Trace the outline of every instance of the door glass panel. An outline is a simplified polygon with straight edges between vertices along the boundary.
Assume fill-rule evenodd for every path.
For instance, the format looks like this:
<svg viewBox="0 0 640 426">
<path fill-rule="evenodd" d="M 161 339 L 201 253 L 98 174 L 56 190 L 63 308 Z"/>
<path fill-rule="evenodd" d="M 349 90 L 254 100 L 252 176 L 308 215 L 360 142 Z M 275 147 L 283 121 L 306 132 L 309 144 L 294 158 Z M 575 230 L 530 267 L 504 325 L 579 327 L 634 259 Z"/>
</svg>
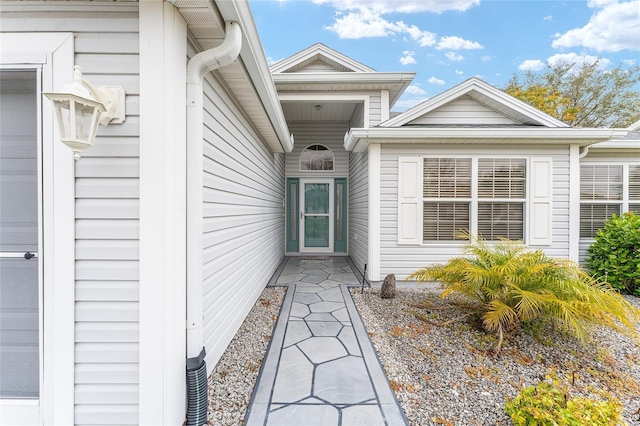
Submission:
<svg viewBox="0 0 640 426">
<path fill-rule="evenodd" d="M 330 186 L 328 183 L 307 183 L 304 188 L 304 211 L 305 215 L 304 220 L 304 247 L 322 247 L 326 248 L 330 246 L 329 230 Z"/>
<path fill-rule="evenodd" d="M 289 211 L 290 217 L 289 225 L 290 227 L 290 240 L 297 240 L 297 205 L 297 192 L 298 188 L 296 183 L 292 183 L 290 187 L 289 197 L 290 207 Z"/>
<path fill-rule="evenodd" d="M 37 256 L 38 248 L 38 170 L 37 153 L 38 133 L 37 118 L 38 114 L 37 75 L 35 71 L 1 70 L 0 75 L 0 166 L 0 398 L 37 398 L 39 394 L 39 303 L 38 258 L 25 259 L 24 255 L 27 251 Z"/>
<path fill-rule="evenodd" d="M 329 216 L 305 216 L 305 247 L 329 247 Z"/>
<path fill-rule="evenodd" d="M 329 214 L 329 184 L 323 183 L 314 183 L 312 184 L 305 184 L 305 214 Z"/>
<path fill-rule="evenodd" d="M 38 258 L 27 260 L 23 258 L 0 258 L 0 398 L 37 398 L 39 386 L 38 317 Z"/>
</svg>

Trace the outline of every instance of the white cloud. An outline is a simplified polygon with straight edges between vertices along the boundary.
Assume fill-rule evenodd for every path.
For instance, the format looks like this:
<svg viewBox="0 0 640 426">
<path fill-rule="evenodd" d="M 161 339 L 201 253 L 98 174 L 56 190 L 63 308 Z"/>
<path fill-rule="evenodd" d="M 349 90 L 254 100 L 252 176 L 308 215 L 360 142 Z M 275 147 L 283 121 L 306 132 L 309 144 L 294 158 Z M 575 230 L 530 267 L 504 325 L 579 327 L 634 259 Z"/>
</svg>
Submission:
<svg viewBox="0 0 640 426">
<path fill-rule="evenodd" d="M 552 42 L 552 47 L 557 48 L 585 47 L 601 51 L 615 52 L 623 50 L 640 50 L 640 44 L 638 38 L 638 28 L 640 28 L 640 0 L 636 0 L 620 2 L 616 0 L 590 0 L 588 3 L 589 7 L 599 9 L 592 16 L 590 20 L 584 27 L 572 29 L 563 34 L 556 35 L 557 39 Z"/>
<path fill-rule="evenodd" d="M 484 47 L 480 43 L 473 41 L 466 40 L 462 38 L 455 36 L 446 36 L 441 38 L 436 47 L 437 50 L 459 50 L 463 49 L 467 50 L 476 49 L 483 49 Z"/>
<path fill-rule="evenodd" d="M 411 85 L 406 88 L 405 93 L 416 96 L 420 96 L 426 94 L 426 91 L 422 89 L 416 85 Z"/>
<path fill-rule="evenodd" d="M 545 63 L 543 61 L 539 60 L 535 59 L 537 60 L 526 60 L 521 63 L 518 67 L 519 70 L 526 70 L 537 71 L 541 70 L 545 67 Z"/>
<path fill-rule="evenodd" d="M 435 44 L 435 34 L 428 31 L 423 31 L 414 25 L 408 25 L 401 21 L 393 23 L 383 18 L 380 12 L 364 8 L 355 11 L 351 11 L 345 15 L 336 18 L 334 24 L 324 28 L 336 33 L 341 39 L 353 39 L 377 37 L 382 37 L 399 34 L 406 34 L 413 40 L 423 47 Z"/>
<path fill-rule="evenodd" d="M 459 62 L 460 61 L 464 60 L 464 57 L 454 52 L 447 52 L 445 55 L 445 57 L 451 61 Z"/>
<path fill-rule="evenodd" d="M 458 75 L 463 75 L 464 73 L 464 71 L 459 70 L 455 70 L 455 73 Z"/>
<path fill-rule="evenodd" d="M 269 66 L 273 65 L 278 62 L 282 60 L 283 58 L 275 60 L 272 57 L 268 56 L 267 55 L 267 59 L 266 57 Z"/>
<path fill-rule="evenodd" d="M 633 66 L 637 63 L 636 59 L 625 59 L 621 61 L 624 64 L 628 66 Z"/>
<path fill-rule="evenodd" d="M 427 80 L 427 81 L 432 84 L 443 85 L 445 84 L 445 81 L 442 80 L 435 77 L 432 77 Z"/>
<path fill-rule="evenodd" d="M 546 16 L 542 19 L 545 21 L 553 21 L 553 16 L 551 15 L 547 15 L 549 16 Z"/>
<path fill-rule="evenodd" d="M 494 59 L 495 57 L 490 55 L 486 55 L 481 58 L 481 60 L 484 62 L 488 62 Z"/>
<path fill-rule="evenodd" d="M 313 0 L 314 3 L 321 4 L 327 4 L 332 6 L 339 10 L 369 9 L 384 13 L 398 12 L 403 13 L 426 12 L 440 13 L 451 10 L 458 11 L 464 11 L 479 4 L 481 0 L 380 0 Z"/>
<path fill-rule="evenodd" d="M 575 53 L 571 52 L 566 54 L 556 54 L 548 58 L 547 59 L 547 65 L 554 66 L 561 63 L 574 64 L 573 69 L 574 71 L 577 70 L 586 64 L 591 64 L 599 60 L 599 68 L 604 69 L 611 65 L 611 61 L 605 58 L 599 58 L 595 56 L 589 55 L 579 55 Z"/>
<path fill-rule="evenodd" d="M 416 64 L 417 62 L 414 57 L 415 56 L 415 52 L 411 51 L 403 51 L 404 56 L 400 58 L 399 62 L 403 65 Z"/>
</svg>

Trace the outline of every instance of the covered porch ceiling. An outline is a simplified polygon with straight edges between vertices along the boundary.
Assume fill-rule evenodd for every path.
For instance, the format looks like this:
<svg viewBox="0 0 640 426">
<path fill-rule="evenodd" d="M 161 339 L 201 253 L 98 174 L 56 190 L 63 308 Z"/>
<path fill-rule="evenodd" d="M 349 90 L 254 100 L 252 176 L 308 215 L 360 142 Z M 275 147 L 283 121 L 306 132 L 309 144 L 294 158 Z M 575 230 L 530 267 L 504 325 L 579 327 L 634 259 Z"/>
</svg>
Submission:
<svg viewBox="0 0 640 426">
<path fill-rule="evenodd" d="M 363 101 L 345 101 L 341 102 L 337 101 L 310 100 L 308 101 L 282 101 L 281 103 L 285 118 L 287 123 L 302 122 L 330 122 L 351 121 L 357 106 L 363 104 Z"/>
</svg>

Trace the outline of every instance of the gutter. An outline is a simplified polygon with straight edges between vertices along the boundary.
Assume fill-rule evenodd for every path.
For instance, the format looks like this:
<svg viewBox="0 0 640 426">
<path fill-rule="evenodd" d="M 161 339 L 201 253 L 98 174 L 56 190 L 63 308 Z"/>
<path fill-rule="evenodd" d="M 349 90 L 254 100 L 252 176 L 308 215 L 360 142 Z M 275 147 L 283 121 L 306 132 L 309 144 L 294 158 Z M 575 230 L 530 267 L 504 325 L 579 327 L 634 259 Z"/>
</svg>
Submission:
<svg viewBox="0 0 640 426">
<path fill-rule="evenodd" d="M 519 128 L 437 127 L 422 127 L 418 128 L 406 127 L 378 127 L 374 128 L 358 128 L 352 129 L 345 135 L 344 146 L 347 151 L 362 152 L 372 143 L 403 144 L 436 143 L 487 143 L 487 141 L 501 143 L 565 144 L 570 143 L 586 146 L 616 138 L 626 136 L 626 130 L 616 129 L 549 128 Z"/>
</svg>

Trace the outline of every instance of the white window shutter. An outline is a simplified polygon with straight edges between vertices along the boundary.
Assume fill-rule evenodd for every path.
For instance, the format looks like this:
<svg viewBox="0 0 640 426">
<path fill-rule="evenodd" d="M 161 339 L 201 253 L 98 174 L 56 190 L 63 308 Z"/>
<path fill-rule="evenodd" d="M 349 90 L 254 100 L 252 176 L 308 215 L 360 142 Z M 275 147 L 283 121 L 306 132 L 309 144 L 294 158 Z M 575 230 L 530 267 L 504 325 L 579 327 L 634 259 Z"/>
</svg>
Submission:
<svg viewBox="0 0 640 426">
<path fill-rule="evenodd" d="M 398 244 L 407 245 L 419 245 L 421 242 L 422 228 L 422 158 L 418 157 L 400 157 L 398 165 L 398 239 Z"/>
<path fill-rule="evenodd" d="M 553 187 L 553 165 L 551 157 L 530 157 L 529 205 L 528 226 L 528 245 L 533 245 L 548 246 L 552 244 L 552 209 Z"/>
</svg>

